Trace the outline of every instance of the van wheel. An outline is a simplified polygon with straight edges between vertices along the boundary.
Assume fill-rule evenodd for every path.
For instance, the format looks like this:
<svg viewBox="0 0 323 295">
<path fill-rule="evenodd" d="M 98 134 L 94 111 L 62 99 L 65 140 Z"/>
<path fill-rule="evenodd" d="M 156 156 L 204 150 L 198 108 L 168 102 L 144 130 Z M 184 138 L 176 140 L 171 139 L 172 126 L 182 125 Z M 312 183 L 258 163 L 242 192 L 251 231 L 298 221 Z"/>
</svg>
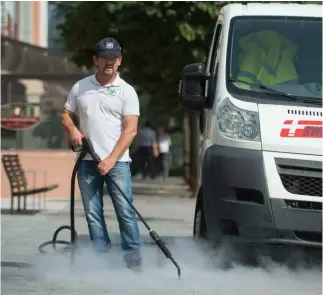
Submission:
<svg viewBox="0 0 323 295">
<path fill-rule="evenodd" d="M 197 197 L 195 209 L 194 220 L 193 237 L 196 238 L 206 239 L 207 238 L 207 234 L 205 218 L 203 204 L 202 189 L 200 189 Z"/>
</svg>

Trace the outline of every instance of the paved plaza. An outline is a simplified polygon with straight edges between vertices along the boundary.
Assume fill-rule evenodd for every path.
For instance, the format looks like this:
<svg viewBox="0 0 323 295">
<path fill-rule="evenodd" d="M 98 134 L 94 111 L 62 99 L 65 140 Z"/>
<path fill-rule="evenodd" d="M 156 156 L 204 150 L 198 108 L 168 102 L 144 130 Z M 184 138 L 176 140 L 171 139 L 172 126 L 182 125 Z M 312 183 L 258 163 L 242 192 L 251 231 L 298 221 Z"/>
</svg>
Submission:
<svg viewBox="0 0 323 295">
<path fill-rule="evenodd" d="M 165 187 L 135 181 L 135 205 L 146 219 L 149 224 L 166 242 L 174 257 L 182 267 L 182 278 L 178 281 L 176 268 L 154 244 L 143 224 L 139 221 L 143 244 L 143 269 L 141 273 L 132 272 L 125 268 L 121 257 L 118 225 L 109 196 L 105 197 L 105 214 L 109 232 L 113 242 L 113 247 L 110 253 L 95 255 L 91 250 L 81 202 L 76 200 L 76 227 L 79 238 L 74 263 L 71 263 L 71 253 L 54 253 L 50 245 L 45 249 L 49 254 L 41 254 L 38 250 L 38 246 L 45 241 L 51 240 L 55 230 L 62 225 L 69 225 L 69 199 L 49 199 L 45 211 L 33 214 L 10 215 L 2 212 L 2 274 L 1 295 L 35 294 L 40 295 L 98 295 L 145 294 L 156 295 L 160 294 L 177 295 L 185 294 L 214 295 L 222 294 L 229 295 L 279 295 L 299 295 L 321 294 L 322 285 L 320 265 L 301 267 L 293 271 L 284 266 L 266 263 L 266 266 L 250 267 L 239 265 L 226 269 L 221 267 L 223 259 L 222 253 L 215 253 L 210 249 L 193 241 L 192 236 L 193 217 L 195 200 L 190 198 L 184 186 L 175 181 L 169 181 Z M 70 240 L 70 231 L 63 231 L 57 239 Z M 7 199 L 2 199 L 2 209 L 8 208 L 9 204 Z"/>
</svg>

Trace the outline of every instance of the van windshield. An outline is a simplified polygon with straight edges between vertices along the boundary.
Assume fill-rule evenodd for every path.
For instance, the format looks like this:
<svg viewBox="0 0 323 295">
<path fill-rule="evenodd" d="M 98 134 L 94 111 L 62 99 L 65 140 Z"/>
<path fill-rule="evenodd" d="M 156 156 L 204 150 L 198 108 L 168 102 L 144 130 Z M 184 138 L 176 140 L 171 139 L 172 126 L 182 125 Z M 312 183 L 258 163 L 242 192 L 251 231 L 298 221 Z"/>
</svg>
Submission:
<svg viewBox="0 0 323 295">
<path fill-rule="evenodd" d="M 289 100 L 288 95 L 299 101 L 316 104 L 321 103 L 322 99 L 322 18 L 276 17 L 263 17 L 238 17 L 233 20 L 230 27 L 227 61 L 227 89 L 233 94 L 262 99 L 272 98 L 282 100 Z"/>
</svg>

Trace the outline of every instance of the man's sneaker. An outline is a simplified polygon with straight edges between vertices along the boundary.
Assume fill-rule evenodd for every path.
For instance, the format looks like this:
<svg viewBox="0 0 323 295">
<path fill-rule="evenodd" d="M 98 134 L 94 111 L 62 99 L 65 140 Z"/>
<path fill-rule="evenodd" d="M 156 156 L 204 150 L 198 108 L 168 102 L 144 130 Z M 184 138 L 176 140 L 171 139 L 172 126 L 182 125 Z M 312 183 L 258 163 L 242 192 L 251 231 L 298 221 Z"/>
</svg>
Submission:
<svg viewBox="0 0 323 295">
<path fill-rule="evenodd" d="M 140 256 L 141 255 L 135 254 L 137 255 L 131 254 L 126 254 L 124 257 L 125 260 L 128 268 L 135 271 L 141 271 L 141 268 L 142 260 Z"/>
</svg>

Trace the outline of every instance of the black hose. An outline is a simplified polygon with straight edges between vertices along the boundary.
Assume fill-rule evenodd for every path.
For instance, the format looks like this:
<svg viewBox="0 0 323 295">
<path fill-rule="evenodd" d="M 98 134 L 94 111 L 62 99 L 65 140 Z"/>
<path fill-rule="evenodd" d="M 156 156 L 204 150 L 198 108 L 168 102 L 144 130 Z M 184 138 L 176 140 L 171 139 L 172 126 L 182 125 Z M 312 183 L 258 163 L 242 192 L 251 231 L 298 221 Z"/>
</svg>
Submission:
<svg viewBox="0 0 323 295">
<path fill-rule="evenodd" d="M 71 249 L 71 262 L 74 263 L 74 259 L 76 244 L 78 237 L 77 233 L 75 230 L 75 214 L 74 210 L 75 204 L 75 180 L 77 171 L 79 167 L 80 162 L 85 156 L 87 152 L 91 155 L 94 160 L 98 163 L 101 161 L 99 156 L 96 153 L 93 148 L 84 137 L 82 140 L 82 151 L 80 155 L 77 160 L 72 173 L 71 182 L 71 191 L 70 214 L 70 226 L 66 225 L 59 227 L 55 232 L 52 240 L 42 243 L 39 247 L 39 251 L 45 254 L 46 252 L 42 249 L 48 245 L 52 245 L 54 250 L 56 250 L 56 244 L 64 244 L 69 246 L 62 249 L 65 252 Z M 167 247 L 160 237 L 155 231 L 150 228 L 148 224 L 135 207 L 127 198 L 124 192 L 109 174 L 107 175 L 123 196 L 128 203 L 132 208 L 148 230 L 151 237 L 167 258 L 171 260 L 177 269 L 178 275 L 179 280 L 181 276 L 181 268 L 175 260 Z M 71 241 L 57 240 L 57 237 L 60 231 L 65 229 L 71 230 Z"/>
<path fill-rule="evenodd" d="M 85 156 L 87 151 L 82 151 L 79 156 L 74 166 L 71 179 L 71 183 L 70 206 L 70 225 L 64 225 L 60 227 L 54 232 L 53 237 L 51 241 L 47 241 L 41 244 L 38 248 L 41 253 L 46 254 L 47 252 L 43 250 L 47 245 L 52 245 L 53 250 L 57 251 L 56 246 L 58 244 L 68 245 L 62 249 L 62 253 L 71 250 L 73 251 L 71 259 L 72 261 L 74 257 L 74 251 L 76 247 L 76 243 L 78 239 L 78 235 L 75 229 L 75 209 L 74 211 L 75 205 L 75 182 L 76 174 L 78 170 L 81 161 Z M 61 231 L 66 229 L 71 231 L 71 236 L 70 241 L 57 240 L 58 235 Z"/>
</svg>

